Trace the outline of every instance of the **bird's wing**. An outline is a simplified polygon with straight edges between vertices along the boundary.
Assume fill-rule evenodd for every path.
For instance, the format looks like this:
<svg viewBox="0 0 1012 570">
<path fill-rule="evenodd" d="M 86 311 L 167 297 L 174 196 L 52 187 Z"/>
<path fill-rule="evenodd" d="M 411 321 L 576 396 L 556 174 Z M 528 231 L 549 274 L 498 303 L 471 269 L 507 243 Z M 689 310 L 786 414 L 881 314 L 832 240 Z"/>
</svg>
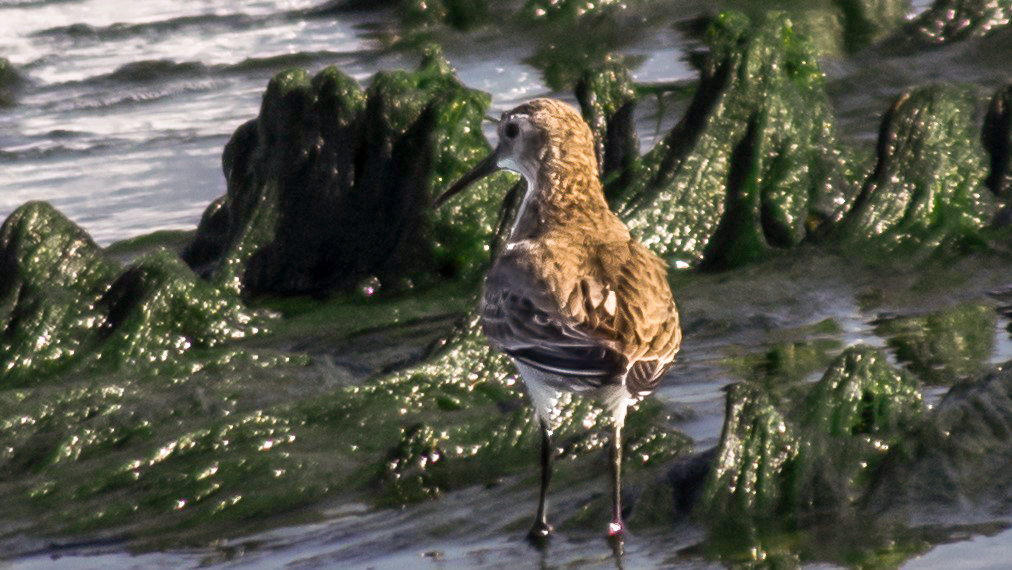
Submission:
<svg viewBox="0 0 1012 570">
<path fill-rule="evenodd" d="M 492 345 L 527 365 L 552 375 L 572 379 L 569 389 L 594 388 L 616 381 L 624 368 L 624 361 L 618 343 L 613 339 L 596 333 L 566 313 L 556 300 L 552 281 L 541 277 L 527 258 L 504 252 L 487 275 L 486 287 L 480 312 L 485 333 Z"/>
<path fill-rule="evenodd" d="M 590 387 L 624 381 L 629 392 L 635 396 L 645 395 L 655 388 L 661 376 L 674 360 L 681 339 L 677 311 L 670 291 L 664 264 L 634 239 L 592 246 L 567 240 L 516 253 L 504 252 L 488 275 L 482 311 L 485 332 L 493 344 L 518 360 L 543 371 L 573 378 Z"/>
<path fill-rule="evenodd" d="M 622 353 L 626 360 L 625 385 L 632 396 L 642 396 L 654 391 L 663 374 L 672 364 L 680 346 L 681 334 L 677 309 L 669 286 L 665 264 L 635 239 L 626 241 L 603 244 L 597 247 L 592 258 L 594 270 L 585 279 L 598 283 L 605 291 L 604 300 L 590 311 L 591 303 L 587 303 L 588 314 L 587 321 L 597 329 L 622 340 Z M 615 301 L 610 305 L 608 299 L 613 296 Z M 593 291 L 594 284 L 584 286 Z"/>
</svg>

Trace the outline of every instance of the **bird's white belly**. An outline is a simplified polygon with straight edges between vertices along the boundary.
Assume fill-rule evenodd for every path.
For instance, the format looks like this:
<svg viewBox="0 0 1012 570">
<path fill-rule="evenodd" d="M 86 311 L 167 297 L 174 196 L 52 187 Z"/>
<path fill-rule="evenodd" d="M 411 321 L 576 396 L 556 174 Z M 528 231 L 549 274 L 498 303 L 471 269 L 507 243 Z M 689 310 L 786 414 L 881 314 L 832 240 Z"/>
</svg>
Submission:
<svg viewBox="0 0 1012 570">
<path fill-rule="evenodd" d="M 523 379 L 538 419 L 553 427 L 558 413 L 558 405 L 561 392 L 552 386 L 560 381 L 554 376 L 513 359 L 515 365 Z"/>
<path fill-rule="evenodd" d="M 559 413 L 559 401 L 563 392 L 553 386 L 566 384 L 565 378 L 545 372 L 527 365 L 513 358 L 515 365 L 523 379 L 538 419 L 545 422 L 551 431 L 555 428 Z M 601 402 L 613 417 L 614 422 L 618 425 L 623 425 L 628 406 L 635 404 L 637 400 L 631 396 L 624 385 L 617 384 L 599 388 L 590 394 Z"/>
</svg>

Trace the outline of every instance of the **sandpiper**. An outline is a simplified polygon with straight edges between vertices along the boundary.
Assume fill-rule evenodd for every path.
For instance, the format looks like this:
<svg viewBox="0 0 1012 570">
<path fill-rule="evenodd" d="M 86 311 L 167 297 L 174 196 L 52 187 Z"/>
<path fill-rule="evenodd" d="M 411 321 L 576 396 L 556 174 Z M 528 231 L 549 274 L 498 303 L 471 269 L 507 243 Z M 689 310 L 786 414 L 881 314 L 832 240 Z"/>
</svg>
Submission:
<svg viewBox="0 0 1012 570">
<path fill-rule="evenodd" d="M 514 170 L 526 180 L 526 190 L 507 241 L 487 275 L 480 311 L 484 331 L 491 345 L 510 355 L 525 383 L 541 429 L 541 484 L 538 511 L 528 537 L 542 540 L 553 532 L 546 518 L 546 494 L 552 472 L 553 449 L 551 439 L 557 416 L 559 398 L 563 390 L 596 396 L 611 414 L 614 430 L 611 447 L 612 515 L 607 534 L 620 540 L 624 531 L 620 501 L 621 433 L 628 407 L 651 393 L 674 360 L 681 341 L 678 313 L 668 281 L 665 264 L 634 238 L 605 202 L 591 131 L 576 110 L 561 101 L 538 98 L 504 113 L 497 126 L 499 142 L 493 152 L 434 201 L 435 208 L 477 179 L 498 169 Z"/>
</svg>

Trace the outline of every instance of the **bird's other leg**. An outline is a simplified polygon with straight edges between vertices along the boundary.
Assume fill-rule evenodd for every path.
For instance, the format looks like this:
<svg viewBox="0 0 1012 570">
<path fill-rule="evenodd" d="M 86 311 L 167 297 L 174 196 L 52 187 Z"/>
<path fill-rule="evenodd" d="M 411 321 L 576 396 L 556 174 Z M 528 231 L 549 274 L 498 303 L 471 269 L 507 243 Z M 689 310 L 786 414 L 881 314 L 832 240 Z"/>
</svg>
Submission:
<svg viewBox="0 0 1012 570">
<path fill-rule="evenodd" d="M 622 452 L 621 434 L 624 421 L 616 421 L 613 435 L 610 455 L 611 469 L 612 495 L 612 517 L 608 529 L 608 538 L 621 540 L 624 532 L 624 524 L 622 519 L 621 502 L 621 474 Z"/>
<path fill-rule="evenodd" d="M 541 419 L 540 423 L 542 439 L 541 444 L 541 480 L 539 504 L 535 520 L 528 534 L 528 538 L 536 542 L 544 541 L 553 531 L 546 518 L 546 503 L 547 491 L 552 474 L 552 464 L 554 455 L 551 440 L 551 433 L 547 420 Z"/>
</svg>

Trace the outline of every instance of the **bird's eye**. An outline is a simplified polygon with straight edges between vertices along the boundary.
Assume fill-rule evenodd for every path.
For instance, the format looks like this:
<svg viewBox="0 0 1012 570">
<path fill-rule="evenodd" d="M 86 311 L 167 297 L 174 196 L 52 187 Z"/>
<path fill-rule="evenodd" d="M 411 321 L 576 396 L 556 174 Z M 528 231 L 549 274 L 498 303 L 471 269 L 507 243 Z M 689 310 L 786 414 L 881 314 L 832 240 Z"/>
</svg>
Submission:
<svg viewBox="0 0 1012 570">
<path fill-rule="evenodd" d="M 509 123 L 505 125 L 503 133 L 506 138 L 511 139 L 515 138 L 519 133 L 519 126 L 515 123 Z"/>
</svg>

